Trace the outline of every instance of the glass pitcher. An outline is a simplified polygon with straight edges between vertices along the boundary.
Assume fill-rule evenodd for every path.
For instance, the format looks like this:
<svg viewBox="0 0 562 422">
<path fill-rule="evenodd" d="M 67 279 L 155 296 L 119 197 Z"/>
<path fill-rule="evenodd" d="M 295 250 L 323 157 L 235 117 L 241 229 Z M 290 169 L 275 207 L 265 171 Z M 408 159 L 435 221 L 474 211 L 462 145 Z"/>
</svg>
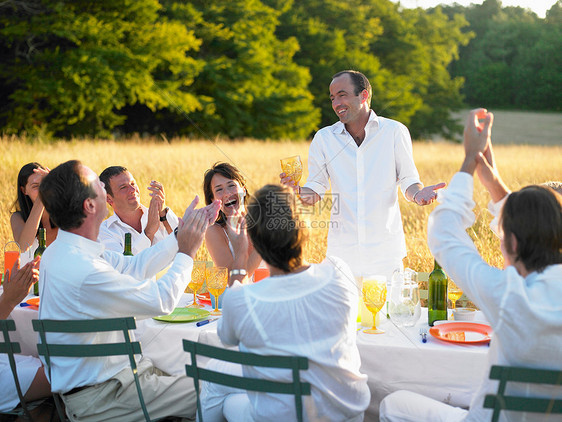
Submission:
<svg viewBox="0 0 562 422">
<path fill-rule="evenodd" d="M 419 291 L 417 277 L 417 273 L 408 268 L 403 271 L 395 271 L 392 276 L 389 300 L 389 312 L 390 318 L 395 325 L 399 327 L 405 326 L 407 327 L 415 325 L 421 315 L 421 308 Z"/>
</svg>

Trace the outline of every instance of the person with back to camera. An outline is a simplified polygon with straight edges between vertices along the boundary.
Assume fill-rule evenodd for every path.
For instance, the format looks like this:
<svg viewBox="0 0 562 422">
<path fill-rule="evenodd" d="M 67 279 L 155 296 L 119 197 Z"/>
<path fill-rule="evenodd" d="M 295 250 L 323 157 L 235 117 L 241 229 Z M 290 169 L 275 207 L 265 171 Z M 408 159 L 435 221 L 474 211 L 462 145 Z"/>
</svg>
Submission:
<svg viewBox="0 0 562 422">
<path fill-rule="evenodd" d="M 301 380 L 311 384 L 312 395 L 303 397 L 304 421 L 361 421 L 371 398 L 366 376 L 360 372 L 360 357 L 356 342 L 356 326 L 358 293 L 356 286 L 347 281 L 352 277 L 349 267 L 341 259 L 330 257 L 320 264 L 309 264 L 304 260 L 303 250 L 307 235 L 306 228 L 297 215 L 295 196 L 290 188 L 279 185 L 267 185 L 256 192 L 249 205 L 246 220 L 248 233 L 252 243 L 269 268 L 271 276 L 255 284 L 241 285 L 240 281 L 245 276 L 231 271 L 230 283 L 223 300 L 223 316 L 218 323 L 218 335 L 226 346 L 239 346 L 241 351 L 269 355 L 287 355 L 308 357 L 309 369 L 301 372 Z M 210 383 L 203 383 L 201 400 L 204 421 L 289 421 L 296 419 L 294 397 L 287 395 L 248 392 Z M 208 365 L 222 371 L 252 377 L 291 381 L 291 372 L 211 361 Z"/>
<path fill-rule="evenodd" d="M 41 166 L 39 163 L 33 162 L 25 165 L 19 170 L 17 181 L 17 198 L 14 204 L 16 211 L 11 215 L 10 222 L 14 240 L 19 244 L 21 252 L 20 257 L 22 266 L 33 260 L 35 251 L 39 245 L 36 237 L 39 228 L 45 228 L 47 246 L 53 242 L 57 235 L 58 229 L 50 219 L 39 196 L 39 186 L 44 176 L 50 172 L 48 168 Z"/>
<path fill-rule="evenodd" d="M 172 313 L 190 280 L 194 257 L 202 243 L 206 228 L 216 217 L 220 205 L 218 201 L 206 207 L 196 210 L 197 196 L 187 209 L 177 230 L 156 244 L 131 257 L 107 249 L 97 240 L 101 223 L 107 215 L 106 194 L 103 184 L 94 172 L 77 160 L 71 160 L 56 167 L 45 177 L 40 186 L 40 195 L 53 220 L 60 229 L 57 238 L 42 256 L 40 282 L 46 288 L 39 305 L 39 319 L 67 320 L 112 318 L 133 316 L 140 319 Z M 128 357 L 78 358 L 54 357 L 50 359 L 52 391 L 61 394 L 70 421 L 103 421 L 107 420 L 136 422 L 144 418 L 138 399 Z M 147 409 L 153 420 L 169 416 L 194 418 L 196 409 L 194 384 L 186 375 L 169 375 L 160 370 L 146 357 L 140 357 L 136 368 Z M 123 338 L 118 332 L 84 334 L 49 333 L 49 341 L 53 343 L 110 343 Z M 151 280 L 160 271 L 169 266 L 167 272 L 157 280 Z"/>
<path fill-rule="evenodd" d="M 429 217 L 428 241 L 431 252 L 449 275 L 484 313 L 494 332 L 489 351 L 489 367 L 495 364 L 557 370 L 562 370 L 562 306 L 560 300 L 562 296 L 562 197 L 549 187 L 537 185 L 528 186 L 507 196 L 500 215 L 501 249 L 506 265 L 503 270 L 490 266 L 483 260 L 465 230 L 474 224 L 473 175 L 476 170 L 482 182 L 493 198 L 506 193 L 506 188 L 495 166 L 491 144 L 492 114 L 483 109 L 471 110 L 464 132 L 465 158 L 459 172 L 454 175 L 448 187 L 439 197 L 439 204 Z M 496 394 L 497 381 L 488 380 L 489 370 L 483 374 L 483 381 L 472 398 L 469 410 L 454 407 L 415 393 L 403 390 L 391 393 L 380 404 L 380 418 L 381 422 L 394 421 L 485 421 L 491 419 L 492 409 L 483 409 L 484 396 L 489 393 Z M 542 391 L 549 397 L 562 399 L 562 388 L 524 385 L 508 385 L 506 392 L 525 396 L 540 395 Z M 501 411 L 501 421 L 559 421 L 561 416 Z"/>
</svg>

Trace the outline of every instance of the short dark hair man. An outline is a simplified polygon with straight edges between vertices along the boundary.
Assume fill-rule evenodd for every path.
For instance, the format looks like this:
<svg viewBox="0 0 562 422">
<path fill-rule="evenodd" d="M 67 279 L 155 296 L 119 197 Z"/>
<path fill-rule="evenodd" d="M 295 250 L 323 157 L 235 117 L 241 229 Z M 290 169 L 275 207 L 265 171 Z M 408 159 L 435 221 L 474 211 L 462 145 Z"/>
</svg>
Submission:
<svg viewBox="0 0 562 422">
<path fill-rule="evenodd" d="M 132 174 L 124 166 L 111 166 L 104 170 L 99 177 L 104 184 L 107 195 L 107 203 L 113 208 L 114 214 L 105 220 L 100 227 L 99 241 L 108 249 L 123 253 L 125 233 L 131 233 L 132 239 L 132 251 L 134 255 L 162 240 L 178 226 L 178 218 L 165 203 L 166 197 L 164 187 L 160 182 L 153 180 L 148 188 L 151 198 L 148 208 L 140 203 L 140 195 L 139 188 Z"/>
<path fill-rule="evenodd" d="M 51 217 L 60 229 L 57 238 L 43 254 L 40 275 L 41 298 L 39 319 L 90 319 L 129 316 L 144 318 L 170 313 L 177 304 L 189 281 L 194 257 L 203 240 L 204 233 L 210 222 L 215 221 L 219 206 L 216 202 L 196 211 L 197 197 L 188 208 L 176 234 L 172 234 L 156 245 L 133 257 L 125 257 L 120 253 L 106 250 L 97 240 L 100 226 L 107 214 L 106 193 L 103 184 L 94 172 L 79 161 L 73 160 L 59 165 L 44 178 L 40 186 L 40 196 Z M 61 393 L 69 418 L 74 421 L 95 421 L 104 420 L 137 421 L 144 418 L 137 400 L 135 386 L 127 358 L 51 358 L 51 384 L 53 392 Z M 153 366 L 150 360 L 141 358 L 138 364 L 138 373 L 148 410 L 153 419 L 168 416 L 194 417 L 196 408 L 193 381 L 183 376 L 169 376 Z M 55 343 L 104 343 L 118 340 L 118 333 L 101 333 L 86 335 L 51 333 L 49 340 Z M 170 264 L 168 272 L 155 282 L 147 280 Z"/>
<path fill-rule="evenodd" d="M 345 70 L 334 75 L 329 87 L 331 104 L 340 121 L 318 131 L 311 142 L 308 158 L 308 178 L 302 189 L 282 172 L 281 182 L 299 190 L 303 204 L 314 205 L 330 187 L 336 204 L 339 200 L 339 205 L 332 208 L 327 250 L 326 254 L 336 256 L 348 263 L 356 277 L 372 274 L 385 275 L 389 281 L 394 271 L 403 268 L 402 260 L 406 255 L 406 246 L 398 198 L 398 187 L 400 187 L 406 199 L 421 206 L 431 203 L 436 197 L 436 190 L 445 187 L 444 183 L 423 187 L 413 159 L 412 143 L 408 129 L 399 122 L 379 116 L 370 107 L 372 90 L 368 79 L 360 72 L 353 70 Z"/>
</svg>

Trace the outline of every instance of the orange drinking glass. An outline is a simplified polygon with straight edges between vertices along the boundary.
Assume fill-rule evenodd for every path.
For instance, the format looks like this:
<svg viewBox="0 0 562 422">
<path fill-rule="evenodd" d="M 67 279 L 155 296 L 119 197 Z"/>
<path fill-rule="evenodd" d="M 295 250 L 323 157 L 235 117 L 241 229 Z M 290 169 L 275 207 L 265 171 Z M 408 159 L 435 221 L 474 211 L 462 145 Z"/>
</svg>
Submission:
<svg viewBox="0 0 562 422">
<path fill-rule="evenodd" d="M 9 241 L 4 247 L 4 271 L 9 270 L 11 271 L 13 266 L 16 262 L 20 256 L 20 251 L 19 244 L 14 241 Z M 7 248 L 14 247 L 10 243 L 16 246 L 18 250 L 8 250 Z"/>
<path fill-rule="evenodd" d="M 254 273 L 254 282 L 256 282 L 261 281 L 261 280 L 270 276 L 270 273 L 268 268 L 257 268 Z"/>
</svg>

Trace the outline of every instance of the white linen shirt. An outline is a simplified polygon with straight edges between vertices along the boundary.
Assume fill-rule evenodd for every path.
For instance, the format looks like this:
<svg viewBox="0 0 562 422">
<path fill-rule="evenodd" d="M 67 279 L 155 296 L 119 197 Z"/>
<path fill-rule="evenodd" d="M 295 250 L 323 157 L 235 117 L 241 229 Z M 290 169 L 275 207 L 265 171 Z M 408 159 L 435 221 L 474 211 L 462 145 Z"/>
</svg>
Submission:
<svg viewBox="0 0 562 422">
<path fill-rule="evenodd" d="M 102 222 L 98 237 L 98 241 L 104 244 L 107 250 L 110 250 L 123 253 L 124 249 L 124 239 L 125 233 L 131 233 L 132 252 L 135 256 L 143 250 L 160 241 L 168 236 L 167 230 L 161 222 L 159 228 L 155 234 L 152 243 L 144 232 L 148 222 L 148 209 L 145 205 L 140 205 L 143 212 L 141 219 L 141 231 L 140 233 L 130 226 L 122 221 L 115 213 Z M 178 217 L 169 209 L 166 217 L 172 230 L 178 226 Z"/>
<path fill-rule="evenodd" d="M 312 384 L 312 398 L 304 396 L 305 420 L 349 420 L 358 416 L 362 421 L 362 414 L 369 404 L 370 394 L 367 384 L 367 376 L 360 373 L 360 358 L 356 342 L 356 327 L 358 291 L 348 266 L 336 257 L 331 257 L 320 264 L 313 264 L 306 271 L 289 275 L 269 277 L 257 283 L 243 286 L 237 282 L 227 290 L 223 300 L 223 315 L 218 324 L 218 335 L 225 345 L 239 345 L 240 350 L 265 355 L 299 355 L 309 358 L 309 369 L 301 372 L 301 379 Z M 283 395 L 248 392 L 255 421 L 280 420 L 295 420 L 294 398 Z M 245 376 L 291 381 L 291 371 L 267 368 L 243 367 Z"/>
<path fill-rule="evenodd" d="M 401 123 L 378 116 L 371 110 L 369 120 L 365 128 L 365 139 L 359 147 L 340 121 L 317 132 L 310 146 L 308 160 L 308 179 L 304 186 L 311 189 L 322 197 L 331 185 L 334 204 L 331 210 L 331 223 L 329 229 L 327 255 L 339 256 L 350 266 L 355 276 L 374 274 L 389 261 L 400 261 L 407 254 L 397 192 L 399 184 L 403 192 L 412 185 L 421 181 L 413 159 L 412 143 L 408 129 Z"/>
<path fill-rule="evenodd" d="M 189 281 L 193 263 L 192 257 L 178 252 L 177 240 L 173 234 L 154 246 L 132 257 L 126 257 L 119 253 L 105 250 L 102 244 L 60 229 L 57 238 L 45 251 L 42 257 L 40 272 L 40 294 L 39 319 L 51 319 L 62 320 L 108 318 L 134 316 L 141 319 L 171 313 L 176 306 Z M 101 383 L 113 377 L 130 363 L 127 356 L 93 358 L 51 358 L 52 372 L 51 386 L 53 392 L 67 392 L 77 387 Z M 54 343 L 80 343 L 85 344 L 123 341 L 123 335 L 117 332 L 87 334 L 49 333 L 47 340 Z M 156 281 L 149 280 L 174 260 L 166 274 Z"/>
<path fill-rule="evenodd" d="M 489 366 L 496 364 L 562 370 L 562 305 L 560 301 L 562 294 L 562 264 L 548 266 L 542 273 L 533 272 L 523 278 L 512 265 L 503 270 L 488 265 L 480 256 L 466 230 L 474 224 L 473 177 L 466 173 L 461 172 L 454 175 L 447 189 L 441 192 L 438 199 L 440 203 L 429 217 L 428 232 L 428 241 L 431 252 L 448 274 L 483 312 L 494 330 L 489 352 Z M 466 421 L 479 421 L 490 420 L 492 411 L 483 407 L 484 395 L 497 392 L 497 382 L 488 380 L 489 370 L 472 400 Z M 530 414 L 502 412 L 500 421 L 510 421 L 537 420 Z M 560 416 L 545 417 L 541 415 L 541 421 L 560 420 Z M 530 395 L 528 389 L 510 390 L 525 395 Z M 562 399 L 562 387 L 555 394 Z M 548 388 L 548 396 L 553 395 L 553 388 Z M 531 387 L 535 393 L 540 390 L 536 387 Z"/>
</svg>

